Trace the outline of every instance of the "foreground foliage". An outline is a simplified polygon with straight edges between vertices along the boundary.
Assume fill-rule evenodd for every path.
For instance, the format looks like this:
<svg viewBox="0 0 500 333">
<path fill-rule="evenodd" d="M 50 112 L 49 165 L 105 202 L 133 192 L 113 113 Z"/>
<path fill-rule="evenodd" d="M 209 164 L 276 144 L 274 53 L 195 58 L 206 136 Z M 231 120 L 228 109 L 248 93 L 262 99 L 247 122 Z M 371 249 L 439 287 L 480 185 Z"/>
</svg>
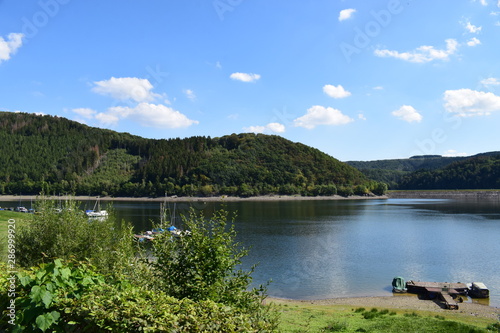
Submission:
<svg viewBox="0 0 500 333">
<path fill-rule="evenodd" d="M 158 260 L 151 260 L 151 251 L 138 247 L 132 247 L 132 230 L 122 223 L 116 222 L 112 215 L 105 221 L 89 221 L 72 201 L 56 211 L 54 202 L 47 201 L 39 204 L 40 214 L 33 215 L 33 220 L 18 230 L 16 241 L 16 259 L 22 267 L 8 267 L 0 263 L 0 331 L 30 332 L 273 332 L 277 326 L 277 315 L 273 308 L 262 304 L 266 288 L 247 290 L 251 281 L 250 272 L 244 272 L 235 268 L 247 251 L 241 251 L 235 240 L 234 228 L 226 224 L 227 211 L 218 211 L 210 219 L 192 213 L 183 220 L 191 230 L 192 236 L 173 238 L 167 233 L 160 237 L 152 252 Z"/>
<path fill-rule="evenodd" d="M 112 279 L 96 272 L 96 268 L 85 263 L 71 262 L 65 263 L 57 259 L 51 263 L 42 265 L 18 274 L 19 285 L 16 294 L 16 326 L 8 322 L 12 319 L 3 311 L 0 320 L 0 329 L 15 332 L 185 332 L 243 332 L 272 331 L 275 325 L 265 317 L 255 316 L 252 312 L 207 300 L 197 302 L 187 298 L 180 300 L 159 291 L 149 290 L 130 283 L 126 278 Z M 6 293 L 1 293 L 0 298 L 3 309 L 7 308 L 9 300 Z M 6 289 L 7 277 L 3 269 L 0 279 L 2 290 Z"/>
<path fill-rule="evenodd" d="M 132 233 L 132 227 L 124 221 L 116 221 L 113 214 L 103 220 L 90 220 L 78 206 L 76 202 L 71 200 L 67 201 L 62 205 L 55 201 L 49 200 L 38 200 L 36 206 L 37 213 L 33 216 L 31 221 L 17 231 L 16 240 L 16 260 L 22 267 L 30 267 L 54 258 L 83 260 L 87 259 L 104 272 L 108 273 L 113 272 L 116 268 L 126 266 L 126 262 L 133 256 L 135 252 Z"/>
</svg>

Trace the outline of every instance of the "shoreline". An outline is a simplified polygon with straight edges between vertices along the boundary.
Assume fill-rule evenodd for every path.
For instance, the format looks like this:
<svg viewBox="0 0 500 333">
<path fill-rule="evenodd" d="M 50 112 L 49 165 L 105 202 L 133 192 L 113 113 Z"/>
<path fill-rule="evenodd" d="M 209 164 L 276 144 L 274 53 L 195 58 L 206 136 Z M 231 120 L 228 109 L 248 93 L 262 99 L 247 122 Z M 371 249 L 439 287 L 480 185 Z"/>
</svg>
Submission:
<svg viewBox="0 0 500 333">
<path fill-rule="evenodd" d="M 102 201 L 118 201 L 159 202 L 233 202 L 256 201 L 316 201 L 321 200 L 325 201 L 332 200 L 371 200 L 376 199 L 380 200 L 389 199 L 454 199 L 459 200 L 463 199 L 490 200 L 500 200 L 500 190 L 390 190 L 385 195 L 377 196 L 354 196 L 344 197 L 339 195 L 327 196 L 311 196 L 289 195 L 268 195 L 247 197 L 229 196 L 224 195 L 220 196 L 203 197 L 199 196 L 193 197 L 181 197 L 177 196 L 157 197 L 115 197 L 85 196 L 81 195 L 75 196 L 70 195 L 54 196 L 46 196 L 45 199 L 58 200 L 94 201 L 98 198 Z M 41 197 L 38 195 L 0 195 L 0 201 L 23 201 L 36 200 Z"/>
<path fill-rule="evenodd" d="M 458 199 L 456 200 L 465 199 L 495 200 L 500 199 L 500 190 L 391 190 L 386 193 L 388 198 L 401 199 Z"/>
<path fill-rule="evenodd" d="M 345 197 L 337 195 L 331 196 L 318 196 L 312 197 L 293 195 L 268 195 L 264 196 L 241 197 L 229 196 L 199 197 L 179 197 L 175 196 L 167 197 L 158 197 L 154 198 L 150 197 L 99 197 L 100 201 L 126 201 L 159 202 L 228 202 L 253 201 L 285 201 L 318 200 L 358 200 L 381 199 L 388 199 L 387 195 L 379 196 L 353 196 Z M 37 195 L 0 195 L 0 201 L 22 201 L 37 200 L 41 197 Z M 99 196 L 76 196 L 64 195 L 62 196 L 46 196 L 45 199 L 58 200 L 68 200 L 70 199 L 80 201 L 92 201 L 96 200 Z"/>
<path fill-rule="evenodd" d="M 444 309 L 437 301 L 431 300 L 425 300 L 419 299 L 417 294 L 400 294 L 402 295 L 388 296 L 347 297 L 312 300 L 304 300 L 288 299 L 273 297 L 267 297 L 264 302 L 269 303 L 294 305 L 329 306 L 341 306 L 373 308 L 374 307 L 402 311 L 406 310 L 413 311 L 434 312 L 448 314 L 454 314 L 466 316 L 480 317 L 495 320 L 500 319 L 500 308 L 468 301 L 459 304 L 459 310 L 452 310 Z"/>
</svg>

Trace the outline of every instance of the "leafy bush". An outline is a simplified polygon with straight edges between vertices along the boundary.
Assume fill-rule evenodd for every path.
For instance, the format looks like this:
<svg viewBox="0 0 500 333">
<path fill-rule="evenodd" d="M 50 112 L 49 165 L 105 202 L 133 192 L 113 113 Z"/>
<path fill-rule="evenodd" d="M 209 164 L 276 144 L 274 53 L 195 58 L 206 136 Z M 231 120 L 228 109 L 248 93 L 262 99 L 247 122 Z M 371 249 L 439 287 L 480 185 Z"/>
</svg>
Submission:
<svg viewBox="0 0 500 333">
<path fill-rule="evenodd" d="M 16 312 L 15 325 L 1 320 L 0 329 L 12 328 L 12 332 L 33 332 L 50 330 L 57 332 L 71 332 L 79 323 L 70 320 L 72 309 L 61 307 L 67 299 L 80 299 L 82 295 L 89 292 L 93 286 L 104 283 L 104 278 L 93 270 L 91 266 L 76 263 L 64 264 L 58 259 L 49 264 L 43 264 L 28 271 L 17 274 L 18 282 L 16 290 L 15 304 Z M 3 288 L 1 300 L 3 304 L 8 301 L 7 296 Z"/>
<path fill-rule="evenodd" d="M 20 284 L 17 289 L 15 326 L 8 323 L 7 313 L 1 313 L 0 330 L 4 331 L 9 329 L 13 332 L 137 332 L 241 332 L 274 331 L 277 322 L 269 320 L 271 308 L 265 306 L 258 314 L 208 300 L 198 302 L 188 299 L 179 300 L 160 291 L 147 289 L 130 283 L 125 277 L 108 279 L 96 272 L 96 268 L 88 264 L 75 262 L 65 263 L 59 259 L 49 264 L 44 264 L 25 272 L 18 274 Z M 7 288 L 2 288 L 0 299 L 4 306 L 7 301 Z M 6 270 L 0 272 L 0 284 L 4 287 L 6 279 Z"/>
<path fill-rule="evenodd" d="M 19 264 L 24 267 L 30 267 L 54 258 L 84 260 L 88 258 L 91 262 L 105 272 L 112 272 L 117 266 L 126 266 L 124 262 L 134 256 L 133 236 L 131 226 L 124 222 L 116 222 L 112 211 L 106 220 L 90 220 L 73 200 L 67 201 L 62 208 L 57 208 L 57 202 L 49 200 L 38 200 L 36 208 L 37 212 L 30 223 L 19 230 L 17 236 L 17 259 Z"/>
<path fill-rule="evenodd" d="M 169 233 L 156 237 L 152 255 L 158 258 L 153 262 L 135 259 L 129 229 L 114 223 L 113 219 L 90 222 L 71 202 L 59 213 L 54 208 L 54 203 L 45 202 L 29 227 L 22 229 L 17 238 L 18 257 L 23 266 L 38 264 L 18 274 L 14 298 L 9 293 L 10 276 L 5 268 L 0 270 L 0 312 L 0 331 L 11 329 L 15 332 L 170 332 L 273 332 L 277 326 L 277 313 L 273 307 L 261 304 L 265 296 L 265 287 L 247 291 L 251 281 L 250 273 L 235 268 L 246 253 L 235 240 L 234 227 L 226 225 L 227 211 L 217 211 L 210 220 L 192 212 L 183 222 L 192 231 L 192 235 L 172 239 Z M 15 327 L 9 322 L 8 305 L 14 299 L 16 309 Z M 62 258 L 51 261 L 52 256 Z"/>
<path fill-rule="evenodd" d="M 241 258 L 248 254 L 248 250 L 242 249 L 240 244 L 235 241 L 236 233 L 233 225 L 227 225 L 228 212 L 223 210 L 216 211 L 211 218 L 207 218 L 201 213 L 197 215 L 192 209 L 187 217 L 183 216 L 183 225 L 191 232 L 189 236 L 185 236 L 174 238 L 168 234 L 163 234 L 155 239 L 153 250 L 153 256 L 157 259 L 151 263 L 153 273 L 156 277 L 155 286 L 169 295 L 181 299 L 188 298 L 195 301 L 211 300 L 215 302 L 242 308 L 253 307 L 260 304 L 265 297 L 265 288 L 261 287 L 248 292 L 247 290 L 252 280 L 251 275 L 253 269 L 247 272 L 236 268 L 241 262 Z"/>
</svg>

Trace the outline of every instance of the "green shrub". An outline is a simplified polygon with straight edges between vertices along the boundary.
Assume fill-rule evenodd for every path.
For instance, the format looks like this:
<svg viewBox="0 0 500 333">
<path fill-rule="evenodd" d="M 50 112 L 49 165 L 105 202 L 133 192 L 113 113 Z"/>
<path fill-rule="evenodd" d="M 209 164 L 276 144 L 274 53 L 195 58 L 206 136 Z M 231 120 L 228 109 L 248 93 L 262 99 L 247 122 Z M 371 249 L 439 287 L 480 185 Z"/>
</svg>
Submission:
<svg viewBox="0 0 500 333">
<path fill-rule="evenodd" d="M 155 238 L 152 255 L 157 259 L 151 263 L 152 271 L 156 278 L 154 287 L 162 290 L 169 295 L 179 299 L 188 298 L 195 301 L 205 300 L 209 299 L 219 303 L 246 307 L 251 304 L 262 301 L 265 297 L 265 288 L 254 289 L 250 292 L 246 292 L 252 280 L 251 275 L 253 270 L 245 271 L 235 268 L 241 264 L 241 258 L 247 255 L 248 251 L 235 241 L 236 233 L 233 225 L 227 224 L 228 212 L 223 210 L 216 211 L 211 218 L 207 218 L 201 213 L 197 215 L 192 209 L 187 217 L 183 216 L 183 226 L 190 231 L 191 235 L 174 238 L 167 233 Z"/>
<path fill-rule="evenodd" d="M 9 319 L 4 310 L 0 324 L 0 331 L 25 332 L 172 332 L 273 332 L 277 322 L 269 320 L 272 309 L 266 306 L 258 313 L 206 300 L 198 302 L 188 299 L 179 300 L 160 291 L 147 289 L 130 283 L 127 279 L 106 278 L 101 274 L 96 272 L 96 268 L 85 263 L 65 263 L 56 259 L 53 263 L 41 265 L 18 275 L 19 285 L 17 289 L 15 326 L 8 323 Z M 0 293 L 3 306 L 7 300 L 6 287 Z M 0 285 L 5 286 L 6 274 L 3 270 L 0 274 Z"/>
<path fill-rule="evenodd" d="M 17 274 L 15 302 L 15 318 L 9 317 L 8 321 L 1 320 L 0 329 L 10 328 L 14 332 L 30 332 L 45 331 L 50 328 L 50 331 L 61 332 L 70 332 L 78 323 L 67 319 L 71 316 L 71 310 L 62 306 L 67 300 L 78 300 L 95 286 L 104 283 L 104 278 L 95 272 L 91 266 L 78 263 L 64 264 L 58 259 L 49 264 L 43 264 L 30 270 L 21 272 Z M 2 305 L 9 301 L 7 294 L 2 289 Z M 6 313 L 4 312 L 1 319 L 5 318 Z M 1 308 L 6 310 L 6 305 Z"/>
<path fill-rule="evenodd" d="M 30 267 L 46 261 L 51 261 L 55 258 L 83 260 L 88 259 L 96 266 L 104 272 L 110 273 L 119 266 L 126 267 L 126 262 L 134 256 L 134 250 L 132 229 L 130 225 L 124 222 L 115 221 L 114 215 L 111 210 L 109 217 L 104 220 L 90 220 L 73 200 L 67 201 L 60 210 L 55 201 L 47 200 L 38 200 L 36 208 L 37 212 L 30 223 L 17 231 L 16 244 L 17 262 L 23 267 Z"/>
</svg>

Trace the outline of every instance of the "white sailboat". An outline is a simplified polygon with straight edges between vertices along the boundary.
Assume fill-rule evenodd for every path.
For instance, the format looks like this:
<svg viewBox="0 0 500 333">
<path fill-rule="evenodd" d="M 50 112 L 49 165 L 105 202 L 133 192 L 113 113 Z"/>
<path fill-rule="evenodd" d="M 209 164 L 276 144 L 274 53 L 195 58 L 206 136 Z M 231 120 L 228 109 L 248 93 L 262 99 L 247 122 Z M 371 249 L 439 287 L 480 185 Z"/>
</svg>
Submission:
<svg viewBox="0 0 500 333">
<path fill-rule="evenodd" d="M 108 212 L 105 210 L 101 210 L 99 197 L 98 196 L 93 210 L 88 210 L 85 212 L 88 217 L 93 218 L 105 218 L 108 216 Z"/>
</svg>

